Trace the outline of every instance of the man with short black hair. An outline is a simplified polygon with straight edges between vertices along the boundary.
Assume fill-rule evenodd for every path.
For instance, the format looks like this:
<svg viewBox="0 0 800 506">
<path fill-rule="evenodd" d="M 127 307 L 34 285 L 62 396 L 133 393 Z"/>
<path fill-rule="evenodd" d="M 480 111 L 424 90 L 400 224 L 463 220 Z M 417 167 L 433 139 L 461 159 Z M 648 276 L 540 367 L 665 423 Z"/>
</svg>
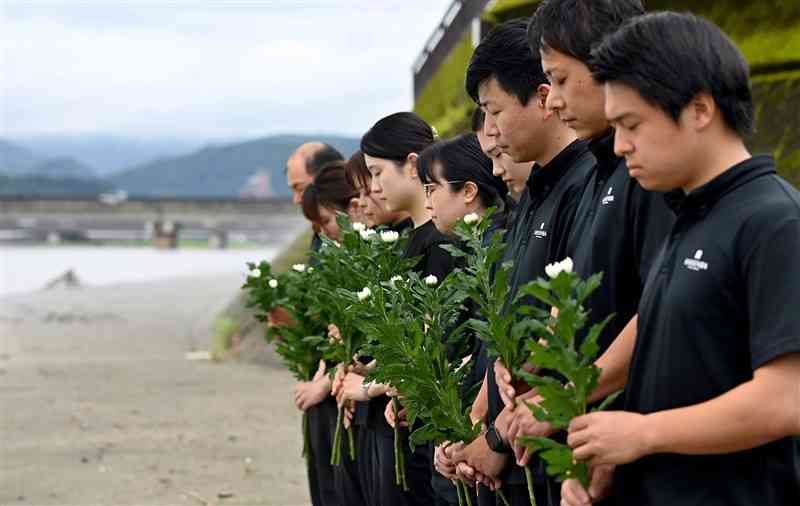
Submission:
<svg viewBox="0 0 800 506">
<path fill-rule="evenodd" d="M 678 217 L 654 263 L 641 298 L 634 351 L 617 355 L 629 371 L 623 411 L 593 413 L 573 420 L 568 441 L 576 457 L 596 465 L 617 465 L 613 496 L 617 504 L 732 506 L 797 504 L 800 499 L 800 347 L 800 261 L 800 193 L 777 174 L 772 156 L 750 156 L 742 137 L 752 129 L 753 107 L 747 63 L 735 46 L 715 25 L 691 14 L 661 13 L 639 17 L 605 40 L 593 53 L 592 67 L 595 80 L 604 84 L 606 115 L 616 130 L 615 153 L 626 158 L 629 170 L 644 188 L 672 192 L 670 202 Z M 577 482 L 566 481 L 562 492 L 565 505 L 588 504 L 589 496 Z"/>
<path fill-rule="evenodd" d="M 585 303 L 589 312 L 588 327 L 614 314 L 598 341 L 602 353 L 622 336 L 621 344 L 630 343 L 630 335 L 635 333 L 637 307 L 644 283 L 655 255 L 674 218 L 662 195 L 646 191 L 629 174 L 624 160 L 613 153 L 614 130 L 605 118 L 603 87 L 594 81 L 588 66 L 591 48 L 600 43 L 605 35 L 614 32 L 626 21 L 645 12 L 639 0 L 545 0 L 539 6 L 528 27 L 528 38 L 532 49 L 540 54 L 542 67 L 550 86 L 546 105 L 582 139 L 587 141 L 596 161 L 584 186 L 567 247 L 568 256 L 573 258 L 576 272 L 585 278 L 600 271 L 604 273 L 602 284 Z M 517 442 L 521 436 L 541 436 L 547 434 L 546 425 L 536 420 L 529 410 L 516 410 L 509 432 L 511 439 Z M 505 402 L 513 406 L 516 393 L 510 382 L 511 376 L 501 363 L 496 365 L 496 378 Z M 605 381 L 606 386 L 615 386 L 615 381 Z M 623 371 L 615 369 L 613 373 L 621 377 Z M 602 490 L 590 491 L 600 497 Z M 520 461 L 528 459 L 528 450 Z"/>
<path fill-rule="evenodd" d="M 504 259 L 513 263 L 508 279 L 510 290 L 508 302 L 509 311 L 520 285 L 544 275 L 545 266 L 566 257 L 569 233 L 587 174 L 595 163 L 595 159 L 582 141 L 545 106 L 548 89 L 537 52 L 532 51 L 527 41 L 527 20 L 519 19 L 504 23 L 488 34 L 475 50 L 468 67 L 465 83 L 467 92 L 485 112 L 484 133 L 517 163 L 532 164 L 529 176 L 523 186 L 513 222 L 506 234 L 507 247 Z M 476 476 L 503 481 L 505 494 L 512 505 L 529 504 L 529 496 L 525 471 L 516 464 L 507 431 L 516 407 L 505 405 L 498 390 L 491 359 L 485 380 L 488 402 L 487 433 L 462 450 L 455 452 L 454 459 L 465 463 L 460 466 L 462 474 L 468 478 Z M 559 485 L 547 478 L 536 459 L 533 466 L 535 494 L 542 505 L 558 499 Z M 528 410 L 520 405 L 519 410 Z"/>
</svg>

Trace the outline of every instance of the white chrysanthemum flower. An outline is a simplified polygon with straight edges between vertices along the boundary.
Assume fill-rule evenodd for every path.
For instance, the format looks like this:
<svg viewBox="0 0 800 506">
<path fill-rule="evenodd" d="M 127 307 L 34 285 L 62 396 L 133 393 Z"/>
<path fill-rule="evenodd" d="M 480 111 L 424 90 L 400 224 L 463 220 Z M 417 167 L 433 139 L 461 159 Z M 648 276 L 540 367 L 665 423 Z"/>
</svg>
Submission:
<svg viewBox="0 0 800 506">
<path fill-rule="evenodd" d="M 478 222 L 480 219 L 479 215 L 476 213 L 471 213 L 466 215 L 463 219 L 466 224 L 470 225 Z"/>
<path fill-rule="evenodd" d="M 371 295 L 371 291 L 368 287 L 364 287 L 362 290 L 357 293 L 357 296 L 359 301 L 363 301 L 370 297 Z"/>
<path fill-rule="evenodd" d="M 291 267 L 297 272 L 298 272 L 302 273 L 306 271 L 306 265 L 301 263 L 297 264 L 295 264 Z"/>
<path fill-rule="evenodd" d="M 438 278 L 434 275 L 430 275 L 424 278 L 424 282 L 429 286 L 433 286 L 437 284 L 438 282 Z"/>
<path fill-rule="evenodd" d="M 359 232 L 360 235 L 363 240 L 367 240 L 369 239 L 376 234 L 375 230 L 371 229 L 366 229 Z"/>
<path fill-rule="evenodd" d="M 261 275 L 261 271 L 259 270 L 261 269 L 255 268 L 250 271 L 250 276 L 253 277 L 260 277 Z"/>
<path fill-rule="evenodd" d="M 314 268 L 312 267 L 308 267 L 307 272 L 310 273 L 314 272 Z"/>
<path fill-rule="evenodd" d="M 391 243 L 396 242 L 399 238 L 399 233 L 395 231 L 384 231 L 380 233 L 381 240 L 386 243 Z"/>
<path fill-rule="evenodd" d="M 278 287 L 279 284 L 277 279 L 270 279 L 268 283 L 269 287 L 274 289 Z"/>
<path fill-rule="evenodd" d="M 366 225 L 363 223 L 359 222 L 355 222 L 352 224 L 352 228 L 356 231 L 360 232 L 366 230 Z"/>
<path fill-rule="evenodd" d="M 571 273 L 573 269 L 574 265 L 572 260 L 569 256 L 560 262 L 549 264 L 545 267 L 545 271 L 548 276 L 553 279 L 557 277 L 561 272 Z"/>
</svg>

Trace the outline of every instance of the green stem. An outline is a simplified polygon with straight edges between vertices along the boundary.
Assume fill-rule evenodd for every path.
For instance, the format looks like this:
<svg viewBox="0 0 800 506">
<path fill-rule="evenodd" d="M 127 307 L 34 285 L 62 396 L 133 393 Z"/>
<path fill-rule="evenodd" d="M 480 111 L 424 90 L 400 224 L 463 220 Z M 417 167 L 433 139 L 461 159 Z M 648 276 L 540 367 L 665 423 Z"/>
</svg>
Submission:
<svg viewBox="0 0 800 506">
<path fill-rule="evenodd" d="M 531 506 L 535 506 L 537 505 L 534 493 L 533 482 L 533 478 L 532 473 L 527 465 L 523 466 L 525 473 L 527 484 L 528 493 Z"/>
<path fill-rule="evenodd" d="M 405 460 L 404 450 L 401 438 L 399 427 L 400 422 L 398 418 L 399 408 L 397 398 L 393 396 L 392 401 L 392 405 L 395 421 L 394 431 L 395 437 L 396 470 L 398 485 L 401 485 L 403 491 L 409 491 L 406 479 Z"/>
<path fill-rule="evenodd" d="M 350 460 L 355 462 L 356 456 L 356 448 L 354 440 L 353 430 L 352 425 L 350 428 L 346 429 L 348 437 L 349 451 Z"/>
<path fill-rule="evenodd" d="M 462 485 L 465 498 L 466 506 L 472 506 L 472 500 L 470 494 L 470 490 L 466 483 L 462 482 L 461 481 L 461 485 Z"/>
<path fill-rule="evenodd" d="M 455 486 L 457 491 L 458 501 L 459 506 L 463 506 L 464 502 L 463 501 L 463 494 L 461 485 L 461 481 L 457 480 L 453 482 Z"/>
<path fill-rule="evenodd" d="M 331 465 L 339 465 L 341 460 L 340 454 L 341 444 L 341 433 L 343 424 L 342 421 L 343 414 L 343 410 L 341 407 L 338 411 L 335 434 L 334 437 L 333 448 L 331 456 Z"/>
<path fill-rule="evenodd" d="M 396 485 L 400 486 L 402 482 L 401 478 L 400 465 L 400 455 L 399 432 L 399 428 L 396 422 L 393 429 L 394 437 L 394 447 L 395 465 L 395 469 Z M 393 410 L 396 416 L 397 411 L 396 406 L 394 399 L 392 399 L 393 406 Z"/>
<path fill-rule="evenodd" d="M 505 506 L 510 506 L 510 504 L 507 499 L 501 487 L 496 490 L 496 493 L 500 498 L 504 505 Z"/>
</svg>

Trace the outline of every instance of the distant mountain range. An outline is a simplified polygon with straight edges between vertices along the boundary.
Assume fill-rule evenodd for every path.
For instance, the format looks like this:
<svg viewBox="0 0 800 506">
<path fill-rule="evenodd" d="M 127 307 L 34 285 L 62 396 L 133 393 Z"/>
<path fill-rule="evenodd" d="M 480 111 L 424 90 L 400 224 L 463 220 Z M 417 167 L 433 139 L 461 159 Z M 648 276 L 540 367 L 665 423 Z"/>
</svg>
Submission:
<svg viewBox="0 0 800 506">
<path fill-rule="evenodd" d="M 99 134 L 65 135 L 46 134 L 42 135 L 16 136 L 7 140 L 43 158 L 72 158 L 92 168 L 98 176 L 103 177 L 158 158 L 183 154 L 199 148 L 205 143 L 200 139 L 160 138 L 148 139 Z"/>
<path fill-rule="evenodd" d="M 338 149 L 347 157 L 358 148 L 358 138 L 326 135 L 319 136 L 279 135 L 245 141 L 207 146 L 179 156 L 166 157 L 133 166 L 115 173 L 98 169 L 71 152 L 72 157 L 49 157 L 7 140 L 0 139 L 0 194 L 28 194 L 32 193 L 53 194 L 67 194 L 72 193 L 93 194 L 113 190 L 124 190 L 130 195 L 177 197 L 237 197 L 253 175 L 258 173 L 269 177 L 269 186 L 279 195 L 290 195 L 285 183 L 284 170 L 286 159 L 299 144 L 313 140 L 327 142 Z"/>
</svg>

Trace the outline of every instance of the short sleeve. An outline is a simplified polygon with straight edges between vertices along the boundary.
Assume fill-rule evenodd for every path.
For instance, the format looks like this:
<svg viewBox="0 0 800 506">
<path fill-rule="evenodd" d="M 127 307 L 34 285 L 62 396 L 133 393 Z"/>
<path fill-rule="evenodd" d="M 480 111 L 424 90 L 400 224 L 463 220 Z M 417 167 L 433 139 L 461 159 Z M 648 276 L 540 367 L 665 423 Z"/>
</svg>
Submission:
<svg viewBox="0 0 800 506">
<path fill-rule="evenodd" d="M 796 216 L 766 223 L 751 228 L 762 229 L 762 233 L 744 234 L 741 243 L 743 248 L 749 250 L 744 256 L 744 276 L 747 293 L 746 300 L 748 314 L 751 358 L 751 365 L 754 370 L 774 359 L 789 353 L 800 352 L 800 219 Z"/>
</svg>

